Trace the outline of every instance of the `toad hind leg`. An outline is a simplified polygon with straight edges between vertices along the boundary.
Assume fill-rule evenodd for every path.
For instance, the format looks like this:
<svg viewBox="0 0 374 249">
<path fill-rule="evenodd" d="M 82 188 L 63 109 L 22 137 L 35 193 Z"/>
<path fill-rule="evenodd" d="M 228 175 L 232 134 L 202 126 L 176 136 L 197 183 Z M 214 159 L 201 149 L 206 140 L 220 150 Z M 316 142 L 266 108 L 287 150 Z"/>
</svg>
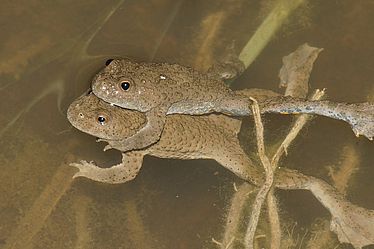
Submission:
<svg viewBox="0 0 374 249">
<path fill-rule="evenodd" d="M 136 177 L 142 165 L 144 154 L 139 152 L 129 152 L 127 153 L 122 153 L 122 162 L 109 168 L 102 168 L 98 166 L 91 162 L 83 161 L 79 163 L 72 163 L 69 165 L 80 169 L 72 178 L 80 177 L 84 177 L 95 181 L 112 184 L 118 184 L 128 182 Z"/>
</svg>

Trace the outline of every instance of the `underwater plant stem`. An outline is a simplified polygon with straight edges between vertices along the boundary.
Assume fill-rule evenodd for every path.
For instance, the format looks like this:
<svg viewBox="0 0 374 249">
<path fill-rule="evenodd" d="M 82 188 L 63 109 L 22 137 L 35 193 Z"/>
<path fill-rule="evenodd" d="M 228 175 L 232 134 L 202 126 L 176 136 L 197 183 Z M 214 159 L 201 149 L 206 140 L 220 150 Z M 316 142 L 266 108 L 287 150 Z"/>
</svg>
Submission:
<svg viewBox="0 0 374 249">
<path fill-rule="evenodd" d="M 246 249 L 250 249 L 254 248 L 254 238 L 261 211 L 262 206 L 266 198 L 266 197 L 272 186 L 274 177 L 273 173 L 273 169 L 269 159 L 265 153 L 264 138 L 263 134 L 264 130 L 263 125 L 261 119 L 259 106 L 257 100 L 253 98 L 250 99 L 254 102 L 251 106 L 255 122 L 257 146 L 257 148 L 260 159 L 265 171 L 265 181 L 258 192 L 254 202 L 251 215 L 245 236 L 244 242 Z"/>
<path fill-rule="evenodd" d="M 223 249 L 231 248 L 231 246 L 236 238 L 236 234 L 239 226 L 239 224 L 242 220 L 242 212 L 248 200 L 251 196 L 250 194 L 254 186 L 247 182 L 240 185 L 231 200 L 231 204 L 226 220 L 225 232 L 224 233 L 223 240 L 220 246 Z"/>
<path fill-rule="evenodd" d="M 148 229 L 147 229 L 142 216 L 141 216 L 137 201 L 134 199 L 130 199 L 125 201 L 124 206 L 124 211 L 127 215 L 126 224 L 129 233 L 131 233 L 131 243 L 134 247 L 135 248 L 153 248 L 152 243 L 152 237 L 151 237 Z"/>
<path fill-rule="evenodd" d="M 270 248 L 273 249 L 280 249 L 281 247 L 281 229 L 279 215 L 276 198 L 274 194 L 274 188 L 271 188 L 271 189 L 268 194 L 267 198 L 268 216 L 270 226 L 271 236 Z"/>
<path fill-rule="evenodd" d="M 242 50 L 239 56 L 239 58 L 244 64 L 247 69 L 262 51 L 265 47 L 270 41 L 273 35 L 277 32 L 284 22 L 292 12 L 306 0 L 279 0 L 248 42 Z"/>
<path fill-rule="evenodd" d="M 74 249 L 86 249 L 90 248 L 90 241 L 92 241 L 92 235 L 89 226 L 89 208 L 92 207 L 92 199 L 88 196 L 83 195 L 79 195 L 79 197 L 74 199 L 74 204 L 73 202 L 72 209 L 74 210 L 75 214 L 75 224 L 76 240 L 74 245 Z"/>
<path fill-rule="evenodd" d="M 6 243 L 3 249 L 24 249 L 32 247 L 32 238 L 42 229 L 45 224 L 45 222 L 57 205 L 62 196 L 69 190 L 73 179 L 72 177 L 76 171 L 76 170 L 66 164 L 62 164 L 52 178 L 50 183 L 46 186 L 40 196 L 35 200 L 30 209 L 26 211 L 24 216 L 19 221 L 17 226 L 6 241 Z"/>
<path fill-rule="evenodd" d="M 281 232 L 279 216 L 277 207 L 276 198 L 274 195 L 273 187 L 269 193 L 267 198 L 268 210 L 268 214 L 271 232 L 271 241 L 270 245 L 272 249 L 279 249 L 281 246 Z M 306 123 L 313 118 L 313 116 L 304 114 L 304 115 L 299 116 L 288 134 L 281 144 L 278 148 L 272 159 L 271 164 L 274 171 L 278 167 L 279 161 L 283 154 L 286 153 L 288 148 L 292 142 L 297 136 Z M 311 100 L 319 100 L 324 96 L 325 92 L 317 89 L 312 95 Z"/>
<path fill-rule="evenodd" d="M 254 202 L 252 212 L 245 236 L 245 243 L 246 249 L 252 249 L 254 244 L 254 237 L 258 221 L 262 206 L 266 197 L 269 205 L 269 219 L 271 222 L 272 239 L 271 244 L 271 248 L 276 249 L 280 248 L 280 244 L 281 232 L 279 218 L 275 198 L 272 191 L 271 192 L 273 181 L 274 173 L 281 157 L 287 150 L 289 146 L 299 133 L 309 119 L 308 115 L 303 115 L 298 118 L 291 130 L 278 149 L 271 162 L 265 153 L 264 139 L 263 134 L 264 130 L 260 114 L 258 103 L 255 99 L 251 98 L 253 102 L 252 109 L 255 122 L 258 153 L 262 164 L 265 170 L 266 178 L 258 193 Z M 324 91 L 317 90 L 311 99 L 319 99 L 324 95 Z"/>
</svg>

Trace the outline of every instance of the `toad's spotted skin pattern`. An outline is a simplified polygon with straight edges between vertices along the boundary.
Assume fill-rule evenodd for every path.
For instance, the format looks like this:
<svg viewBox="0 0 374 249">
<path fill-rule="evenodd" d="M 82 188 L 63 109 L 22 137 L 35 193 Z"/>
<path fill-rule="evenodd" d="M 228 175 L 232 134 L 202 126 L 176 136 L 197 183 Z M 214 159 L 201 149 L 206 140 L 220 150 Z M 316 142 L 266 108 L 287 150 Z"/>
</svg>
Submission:
<svg viewBox="0 0 374 249">
<path fill-rule="evenodd" d="M 203 74 L 190 68 L 181 66 L 177 64 L 155 63 L 137 63 L 127 60 L 113 60 L 107 67 L 94 78 L 92 86 L 93 92 L 98 96 L 108 102 L 129 109 L 141 111 L 146 113 L 147 123 L 138 133 L 130 137 L 123 142 L 123 150 L 141 149 L 158 141 L 165 123 L 167 114 L 170 108 L 175 104 L 174 108 L 183 109 L 183 113 L 199 115 L 216 111 L 218 107 L 223 106 L 220 102 L 224 99 L 236 99 L 236 101 L 242 100 L 241 105 L 248 105 L 248 101 L 245 97 L 237 96 L 228 88 L 223 83 L 220 77 L 231 77 L 234 75 L 228 74 L 222 74 L 222 76 L 213 77 L 212 71 L 208 74 Z M 228 108 L 240 109 L 237 107 L 233 106 Z M 226 112 L 220 109 L 219 112 Z M 227 111 L 228 114 L 233 111 Z M 231 104 L 227 102 L 224 104 Z"/>
<path fill-rule="evenodd" d="M 263 174 L 262 169 L 255 166 L 240 146 L 237 135 L 241 126 L 241 120 L 222 115 L 211 114 L 206 116 L 174 115 L 168 116 L 161 138 L 158 142 L 142 150 L 123 153 L 122 163 L 109 168 L 101 168 L 92 163 L 84 162 L 72 164 L 80 170 L 74 177 L 80 176 L 107 183 L 122 183 L 133 179 L 141 167 L 143 155 L 150 155 L 162 158 L 189 159 L 213 159 L 244 180 L 257 184 L 263 182 Z M 110 105 L 99 99 L 94 95 L 89 93 L 80 97 L 71 104 L 68 110 L 67 116 L 72 125 L 84 132 L 100 138 L 106 138 L 111 145 L 116 148 L 117 138 L 130 136 L 137 125 L 140 130 L 145 117 L 143 113 L 124 109 Z M 276 186 L 283 188 L 305 188 L 309 178 L 291 170 L 279 169 L 279 176 L 276 181 Z M 104 109 L 108 119 L 104 124 L 98 120 L 102 115 Z"/>
<path fill-rule="evenodd" d="M 166 114 L 181 114 L 198 115 L 216 112 L 234 116 L 244 116 L 251 115 L 249 104 L 248 95 L 233 91 L 226 86 L 222 79 L 232 75 L 216 72 L 212 70 L 205 74 L 190 68 L 176 64 L 158 63 L 139 63 L 124 59 L 112 60 L 101 72 L 96 75 L 92 83 L 92 89 L 95 95 L 107 102 L 124 108 L 145 112 L 147 123 L 135 134 L 123 139 L 121 149 L 125 151 L 143 148 L 157 142 L 160 137 L 166 121 Z M 311 101 L 295 98 L 279 96 L 267 99 L 262 107 L 264 112 L 272 112 L 292 114 L 299 113 L 317 114 L 345 121 L 351 124 L 352 128 L 356 135 L 363 135 L 372 140 L 374 133 L 374 103 L 362 103 L 354 104 L 336 103 L 328 101 Z M 221 70 L 226 69 L 222 66 Z"/>
<path fill-rule="evenodd" d="M 141 128 L 145 126 L 147 121 L 145 115 L 139 112 L 132 112 L 127 110 L 117 111 L 118 107 L 110 105 L 93 96 L 92 91 L 88 91 L 72 103 L 69 107 L 67 114 L 68 120 L 78 129 L 84 131 L 89 134 L 103 139 L 118 140 L 131 136 L 137 133 Z M 131 117 L 130 121 L 127 117 Z"/>
</svg>

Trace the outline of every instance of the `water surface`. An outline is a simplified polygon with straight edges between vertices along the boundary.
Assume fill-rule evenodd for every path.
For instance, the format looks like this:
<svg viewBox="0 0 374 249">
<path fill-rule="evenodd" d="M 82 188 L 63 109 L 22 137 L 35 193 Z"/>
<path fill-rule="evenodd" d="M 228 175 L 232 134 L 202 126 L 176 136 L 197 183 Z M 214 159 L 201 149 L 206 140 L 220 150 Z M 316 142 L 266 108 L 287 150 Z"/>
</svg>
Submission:
<svg viewBox="0 0 374 249">
<path fill-rule="evenodd" d="M 112 165 L 121 158 L 118 152 L 102 152 L 103 144 L 95 143 L 95 139 L 72 128 L 65 117 L 67 106 L 78 96 L 87 89 L 94 74 L 103 67 L 108 58 L 125 56 L 138 60 L 176 62 L 205 70 L 233 40 L 240 51 L 272 8 L 274 1 L 214 0 L 198 1 L 168 0 L 138 1 L 67 1 L 49 2 L 32 0 L 2 3 L 0 11 L 1 34 L 0 41 L 0 89 L 2 94 L 0 124 L 0 162 L 3 170 L 0 176 L 0 248 L 9 248 L 9 240 L 18 241 L 23 217 L 31 215 L 41 229 L 30 235 L 30 243 L 20 244 L 25 248 L 217 248 L 211 239 L 220 240 L 225 224 L 225 216 L 233 191 L 233 182 L 239 185 L 242 181 L 213 161 L 203 160 L 185 161 L 160 159 L 147 157 L 139 175 L 133 182 L 111 187 L 84 179 L 75 180 L 70 184 L 69 180 L 62 177 L 57 181 L 56 175 L 66 163 L 83 159 L 96 161 L 100 165 Z M 233 85 L 235 89 L 257 87 L 278 90 L 278 72 L 282 65 L 281 58 L 293 51 L 304 42 L 324 49 L 315 63 L 310 82 L 311 88 L 327 88 L 330 99 L 351 102 L 373 100 L 374 36 L 374 2 L 345 0 L 341 1 L 309 1 L 294 12 L 255 61 Z M 356 138 L 346 123 L 317 117 L 294 143 L 282 165 L 298 169 L 306 174 L 317 176 L 333 184 L 335 178 L 338 187 L 346 191 L 348 199 L 361 206 L 374 210 L 373 143 L 363 138 Z M 278 191 L 282 222 L 285 228 L 292 231 L 293 248 L 308 248 L 307 243 L 319 230 L 328 235 L 327 244 L 315 248 L 335 248 L 338 244 L 336 236 L 327 232 L 329 215 L 311 195 L 303 191 Z M 284 116 L 270 115 L 265 117 L 266 143 L 273 144 L 284 136 L 291 119 Z M 54 186 L 65 186 L 62 198 L 51 204 L 48 210 L 30 211 L 43 194 L 49 193 Z M 241 138 L 254 151 L 251 131 L 243 131 Z M 341 179 L 347 179 L 347 187 L 343 184 Z M 331 175 L 341 169 L 343 173 Z M 266 226 L 259 232 L 266 233 Z M 263 238 L 258 244 L 266 244 Z M 345 245 L 338 248 L 351 248 Z"/>
</svg>

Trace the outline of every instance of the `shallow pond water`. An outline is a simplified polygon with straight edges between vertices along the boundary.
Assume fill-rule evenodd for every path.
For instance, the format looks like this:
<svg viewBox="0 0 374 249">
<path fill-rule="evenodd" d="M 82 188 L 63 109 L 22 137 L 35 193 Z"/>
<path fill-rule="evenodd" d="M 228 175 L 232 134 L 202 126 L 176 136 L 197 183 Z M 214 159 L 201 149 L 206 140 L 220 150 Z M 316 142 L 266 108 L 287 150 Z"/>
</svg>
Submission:
<svg viewBox="0 0 374 249">
<path fill-rule="evenodd" d="M 66 167 L 67 163 L 83 159 L 95 161 L 101 165 L 112 165 L 120 160 L 120 154 L 114 151 L 102 152 L 103 144 L 71 127 L 66 118 L 67 106 L 78 96 L 88 88 L 93 75 L 103 67 L 106 60 L 113 57 L 129 57 L 137 60 L 175 62 L 205 70 L 234 41 L 238 51 L 244 46 L 270 12 L 277 1 L 214 0 L 196 1 L 171 0 L 131 1 L 60 1 L 21 0 L 16 2 L 3 2 L 0 11 L 1 34 L 0 41 L 0 107 L 0 166 L 0 248 L 156 248 L 218 248 L 211 238 L 220 241 L 225 226 L 225 215 L 234 192 L 233 183 L 240 185 L 242 181 L 213 161 L 205 160 L 181 161 L 147 157 L 137 178 L 126 184 L 111 186 L 83 179 L 66 178 L 75 170 Z M 311 89 L 326 88 L 330 100 L 351 102 L 374 101 L 374 82 L 372 70 L 374 66 L 374 1 L 345 0 L 341 1 L 306 1 L 290 15 L 249 68 L 231 86 L 235 89 L 258 87 L 278 91 L 278 72 L 282 65 L 282 58 L 305 42 L 324 49 L 314 65 L 310 80 Z M 338 121 L 317 117 L 298 138 L 281 164 L 325 180 L 345 192 L 349 201 L 369 209 L 374 209 L 374 144 L 363 137 L 356 138 L 347 124 Z M 289 248 L 352 248 L 348 245 L 339 245 L 336 236 L 328 231 L 329 214 L 310 193 L 303 191 L 277 191 L 283 227 Z M 265 119 L 265 142 L 270 145 L 280 140 L 287 132 L 292 118 L 269 114 Z M 243 143 L 255 154 L 252 120 L 240 136 Z M 260 225 L 259 235 L 266 234 L 266 218 Z M 268 247 L 266 239 L 260 236 L 258 245 Z"/>
</svg>

